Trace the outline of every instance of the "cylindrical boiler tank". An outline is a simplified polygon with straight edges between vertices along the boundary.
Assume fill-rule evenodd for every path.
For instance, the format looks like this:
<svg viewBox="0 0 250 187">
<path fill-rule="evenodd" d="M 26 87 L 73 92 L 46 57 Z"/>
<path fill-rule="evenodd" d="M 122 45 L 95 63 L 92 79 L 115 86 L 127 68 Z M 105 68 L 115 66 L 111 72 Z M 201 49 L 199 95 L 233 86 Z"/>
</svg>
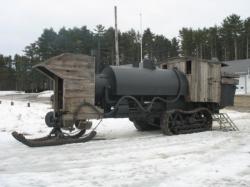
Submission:
<svg viewBox="0 0 250 187">
<path fill-rule="evenodd" d="M 153 69 L 141 68 L 126 66 L 111 66 L 104 69 L 101 74 L 97 76 L 96 82 L 97 90 L 103 90 L 100 87 L 108 86 L 111 90 L 112 95 L 122 96 L 126 95 L 139 96 L 175 96 L 179 94 L 182 95 L 186 95 L 187 91 L 188 83 L 185 75 L 177 70 Z M 102 80 L 105 79 L 106 81 Z"/>
</svg>

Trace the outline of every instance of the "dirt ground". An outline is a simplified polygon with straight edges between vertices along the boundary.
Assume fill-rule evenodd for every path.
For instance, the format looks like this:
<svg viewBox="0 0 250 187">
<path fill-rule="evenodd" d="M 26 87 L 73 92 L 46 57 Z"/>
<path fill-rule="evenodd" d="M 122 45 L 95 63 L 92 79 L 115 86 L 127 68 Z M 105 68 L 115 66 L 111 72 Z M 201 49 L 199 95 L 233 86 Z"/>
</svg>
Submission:
<svg viewBox="0 0 250 187">
<path fill-rule="evenodd" d="M 250 110 L 250 95 L 236 95 L 234 101 L 235 108 L 236 107 L 247 108 Z"/>
</svg>

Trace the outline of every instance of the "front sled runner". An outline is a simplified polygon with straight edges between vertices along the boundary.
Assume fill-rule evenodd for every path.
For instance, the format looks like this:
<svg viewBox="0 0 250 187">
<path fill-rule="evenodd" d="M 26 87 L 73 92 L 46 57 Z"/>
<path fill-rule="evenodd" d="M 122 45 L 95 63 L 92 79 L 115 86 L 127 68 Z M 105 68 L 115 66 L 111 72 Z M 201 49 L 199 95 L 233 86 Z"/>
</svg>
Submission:
<svg viewBox="0 0 250 187">
<path fill-rule="evenodd" d="M 32 139 L 28 139 L 22 134 L 16 133 L 18 132 L 13 132 L 12 135 L 15 139 L 24 144 L 30 147 L 35 147 L 52 146 L 68 144 L 77 143 L 83 143 L 88 141 L 94 138 L 96 134 L 96 131 L 91 131 L 88 135 L 82 136 L 82 131 L 75 135 L 66 135 L 61 132 L 58 131 L 58 132 L 51 133 L 47 136 L 40 138 Z M 54 130 L 53 128 L 52 132 Z"/>
<path fill-rule="evenodd" d="M 95 128 L 90 131 L 92 124 L 90 119 L 98 119 L 102 118 L 103 110 L 95 106 L 95 62 L 93 57 L 77 54 L 66 53 L 49 59 L 42 63 L 35 66 L 36 69 L 44 74 L 48 77 L 53 80 L 54 94 L 52 98 L 53 111 L 47 113 L 45 117 L 45 122 L 48 127 L 52 129 L 49 135 L 41 138 L 33 139 L 24 138 L 25 136 L 16 132 L 12 133 L 13 137 L 22 143 L 28 146 L 33 147 L 50 146 L 86 142 L 94 138 L 96 134 Z M 85 134 L 88 129 L 89 133 Z"/>
</svg>

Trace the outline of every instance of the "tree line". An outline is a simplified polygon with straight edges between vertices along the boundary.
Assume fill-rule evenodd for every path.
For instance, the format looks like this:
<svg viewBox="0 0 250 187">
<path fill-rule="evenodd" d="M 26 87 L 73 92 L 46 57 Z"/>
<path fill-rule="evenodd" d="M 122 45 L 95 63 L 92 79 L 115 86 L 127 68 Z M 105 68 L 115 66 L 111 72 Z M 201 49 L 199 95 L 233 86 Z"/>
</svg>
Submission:
<svg viewBox="0 0 250 187">
<path fill-rule="evenodd" d="M 232 14 L 224 19 L 221 25 L 208 28 L 198 29 L 195 30 L 191 28 L 183 28 L 180 32 L 181 43 L 182 49 L 182 55 L 195 56 L 202 58 L 209 59 L 212 57 L 216 57 L 221 60 L 224 61 L 242 59 L 250 58 L 249 50 L 250 28 L 250 17 L 244 20 L 241 19 L 241 17 L 235 14 Z"/>
<path fill-rule="evenodd" d="M 179 56 L 196 56 L 200 58 L 210 59 L 214 56 L 223 61 L 229 60 L 249 58 L 250 17 L 244 20 L 236 14 L 232 14 L 224 19 L 220 25 L 202 29 L 182 28 L 179 32 L 179 37 L 168 39 L 163 35 L 155 34 L 148 28 L 144 30 L 143 35 L 132 29 L 128 31 L 118 33 L 119 45 L 120 64 L 134 64 L 140 62 L 140 42 L 142 36 L 143 55 L 147 55 L 152 59 L 159 62 L 167 60 L 169 58 Z M 66 52 L 79 53 L 95 56 L 98 63 L 96 71 L 100 71 L 105 65 L 115 65 L 115 54 L 114 27 L 106 28 L 101 25 L 97 25 L 95 29 L 91 30 L 84 26 L 80 28 L 62 28 L 57 32 L 51 28 L 45 29 L 41 35 L 36 41 L 25 47 L 24 51 L 24 55 L 20 55 L 8 56 L 0 55 L 0 90 L 22 90 L 34 92 L 52 88 L 52 82 L 45 77 L 31 68 L 32 66 L 49 58 Z"/>
</svg>

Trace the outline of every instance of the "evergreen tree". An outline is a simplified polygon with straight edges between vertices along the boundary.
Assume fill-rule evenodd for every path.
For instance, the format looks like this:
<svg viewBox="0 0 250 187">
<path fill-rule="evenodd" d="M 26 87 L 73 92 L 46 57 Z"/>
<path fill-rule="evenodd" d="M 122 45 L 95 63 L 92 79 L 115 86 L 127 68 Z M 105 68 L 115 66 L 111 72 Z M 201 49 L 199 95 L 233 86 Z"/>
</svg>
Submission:
<svg viewBox="0 0 250 187">
<path fill-rule="evenodd" d="M 138 53 L 140 53 L 138 49 L 139 49 L 139 41 L 136 34 L 135 30 L 132 29 L 129 31 L 121 33 L 119 42 L 121 61 L 122 64 L 129 64 L 139 62 Z"/>
<path fill-rule="evenodd" d="M 249 43 L 250 37 L 250 17 L 248 17 L 244 22 L 244 31 L 246 44 L 244 45 L 246 45 L 246 49 L 244 50 L 246 50 L 246 54 L 245 56 L 246 58 L 250 58 L 249 50 L 249 46 L 250 42 Z"/>
<path fill-rule="evenodd" d="M 154 35 L 149 28 L 148 28 L 144 31 L 142 40 L 143 42 L 143 55 L 148 55 L 150 59 L 151 58 L 153 57 L 153 49 Z"/>
<path fill-rule="evenodd" d="M 158 60 L 156 61 L 161 61 L 165 60 L 170 56 L 171 50 L 171 42 L 162 35 L 155 35 L 153 43 L 153 57 L 154 57 Z"/>
<path fill-rule="evenodd" d="M 97 58 L 96 63 L 96 70 L 97 74 L 101 69 L 103 65 L 104 66 L 105 63 L 103 57 L 101 48 L 102 44 L 103 36 L 105 32 L 105 27 L 102 25 L 97 25 L 95 29 L 94 28 L 95 34 L 95 41 L 97 41 L 96 44 L 97 44 L 96 53 Z"/>
<path fill-rule="evenodd" d="M 238 58 L 239 38 L 242 33 L 243 27 L 242 21 L 240 17 L 241 16 L 235 15 L 237 14 L 232 14 L 224 19 L 222 25 L 222 35 L 224 38 L 225 45 L 225 49 L 227 49 L 230 51 L 228 52 L 230 60 L 233 56 L 236 61 Z M 233 47 L 233 48 L 231 47 L 232 45 Z"/>
<path fill-rule="evenodd" d="M 56 55 L 62 52 L 58 50 L 56 45 L 57 41 L 57 33 L 51 28 L 49 29 L 45 29 L 42 34 L 38 39 L 37 43 L 38 47 L 37 56 L 38 54 L 41 58 L 41 60 L 44 60 Z M 59 35 L 61 31 L 60 30 Z M 67 36 L 63 37 L 66 38 L 66 37 Z M 67 45 L 69 44 L 64 44 Z M 60 29 L 62 30 L 64 29 Z M 62 47 L 61 45 L 60 47 Z"/>
<path fill-rule="evenodd" d="M 179 31 L 180 35 L 181 41 L 182 54 L 185 56 L 194 56 L 195 54 L 195 44 L 193 40 L 193 30 L 190 28 L 181 28 L 183 29 Z"/>
<path fill-rule="evenodd" d="M 179 50 L 180 50 L 179 46 L 179 42 L 175 36 L 174 38 L 172 38 L 171 42 L 170 46 L 171 44 L 170 53 L 169 57 L 175 57 L 179 56 Z"/>
</svg>

